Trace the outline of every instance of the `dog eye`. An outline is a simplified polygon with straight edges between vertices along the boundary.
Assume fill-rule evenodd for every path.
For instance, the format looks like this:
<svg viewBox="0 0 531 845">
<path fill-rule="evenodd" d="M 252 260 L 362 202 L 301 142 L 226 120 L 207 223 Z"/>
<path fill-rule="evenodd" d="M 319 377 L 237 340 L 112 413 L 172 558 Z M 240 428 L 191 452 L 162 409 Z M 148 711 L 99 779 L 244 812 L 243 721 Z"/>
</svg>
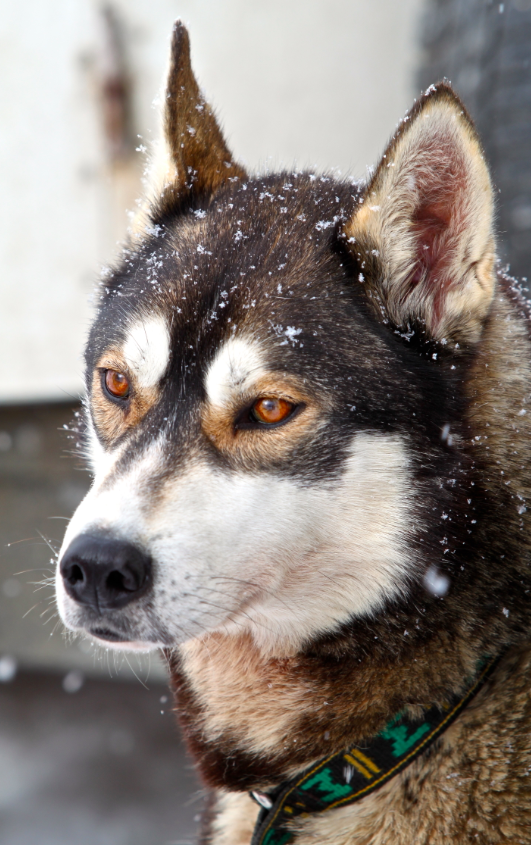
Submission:
<svg viewBox="0 0 531 845">
<path fill-rule="evenodd" d="M 130 390 L 130 384 L 126 375 L 118 371 L 110 369 L 106 369 L 103 374 L 103 380 L 105 391 L 109 394 L 111 398 L 124 400 L 128 398 Z"/>
<path fill-rule="evenodd" d="M 256 422 L 266 425 L 272 425 L 277 424 L 286 420 L 291 416 L 294 411 L 296 406 L 287 400 L 275 398 L 261 398 L 254 403 L 250 411 L 250 418 Z"/>
</svg>

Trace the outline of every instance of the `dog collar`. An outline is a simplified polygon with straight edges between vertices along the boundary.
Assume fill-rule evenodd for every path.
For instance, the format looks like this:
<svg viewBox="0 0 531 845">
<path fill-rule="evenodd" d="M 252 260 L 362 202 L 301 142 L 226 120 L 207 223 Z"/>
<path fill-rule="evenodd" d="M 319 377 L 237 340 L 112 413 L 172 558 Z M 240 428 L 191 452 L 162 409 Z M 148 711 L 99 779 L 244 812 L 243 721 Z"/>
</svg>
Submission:
<svg viewBox="0 0 531 845">
<path fill-rule="evenodd" d="M 461 696 L 455 696 L 444 708 L 432 707 L 418 720 L 411 719 L 401 711 L 391 720 L 382 731 L 364 746 L 352 746 L 347 750 L 325 758 L 301 774 L 270 792 L 250 792 L 251 796 L 261 808 L 250 845 L 285 845 L 294 841 L 295 834 L 290 828 L 290 822 L 296 817 L 322 812 L 353 803 L 376 790 L 413 761 L 450 725 L 476 694 L 497 664 L 499 657 L 482 659 L 474 678 L 469 680 Z"/>
</svg>

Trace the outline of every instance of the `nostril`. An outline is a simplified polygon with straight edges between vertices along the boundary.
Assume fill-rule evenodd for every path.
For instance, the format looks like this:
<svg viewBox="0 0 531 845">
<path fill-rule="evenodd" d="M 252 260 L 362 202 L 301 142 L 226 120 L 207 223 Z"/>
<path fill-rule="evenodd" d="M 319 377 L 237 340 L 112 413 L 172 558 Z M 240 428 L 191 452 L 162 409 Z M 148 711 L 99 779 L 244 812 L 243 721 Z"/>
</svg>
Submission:
<svg viewBox="0 0 531 845">
<path fill-rule="evenodd" d="M 108 575 L 105 583 L 108 590 L 118 593 L 131 593 L 136 592 L 142 587 L 142 582 L 136 573 L 124 567 L 124 571 L 112 570 Z"/>
<path fill-rule="evenodd" d="M 77 585 L 85 580 L 85 576 L 83 571 L 81 567 L 77 564 L 73 564 L 70 568 L 68 572 L 65 573 L 65 579 L 73 586 Z"/>
<path fill-rule="evenodd" d="M 124 582 L 123 574 L 115 570 L 110 572 L 106 579 L 105 583 L 106 587 L 109 591 L 120 592 L 126 589 Z"/>
</svg>

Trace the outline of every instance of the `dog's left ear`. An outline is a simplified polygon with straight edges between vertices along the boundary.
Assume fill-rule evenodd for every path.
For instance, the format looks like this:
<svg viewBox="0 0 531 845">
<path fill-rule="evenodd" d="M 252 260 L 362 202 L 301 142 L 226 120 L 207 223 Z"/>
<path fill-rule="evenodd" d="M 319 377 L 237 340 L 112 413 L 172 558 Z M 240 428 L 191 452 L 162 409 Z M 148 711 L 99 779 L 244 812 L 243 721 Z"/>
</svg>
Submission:
<svg viewBox="0 0 531 845">
<path fill-rule="evenodd" d="M 246 174 L 243 168 L 234 162 L 212 110 L 201 93 L 191 66 L 189 35 L 183 23 L 177 20 L 173 28 L 170 62 L 163 105 L 163 136 L 160 148 L 156 151 L 150 175 L 150 191 L 149 202 L 152 208 L 176 202 L 188 202 L 195 198 L 202 200 L 208 199 L 215 191 L 230 179 L 245 179 Z"/>
<path fill-rule="evenodd" d="M 430 89 L 406 117 L 383 157 L 356 212 L 345 228 L 347 242 L 360 261 L 362 282 L 378 313 L 400 329 L 417 326 L 430 338 L 438 341 L 475 343 L 479 338 L 494 295 L 495 277 L 495 247 L 493 229 L 493 193 L 489 174 L 475 129 L 462 104 L 449 86 L 443 83 Z"/>
</svg>

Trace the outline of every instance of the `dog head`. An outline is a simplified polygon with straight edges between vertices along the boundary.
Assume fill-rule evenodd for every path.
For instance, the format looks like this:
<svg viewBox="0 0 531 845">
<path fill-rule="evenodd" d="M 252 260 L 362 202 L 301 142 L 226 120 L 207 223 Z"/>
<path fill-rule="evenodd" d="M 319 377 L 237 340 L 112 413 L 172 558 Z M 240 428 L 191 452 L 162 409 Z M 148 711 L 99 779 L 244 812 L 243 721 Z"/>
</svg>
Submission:
<svg viewBox="0 0 531 845">
<path fill-rule="evenodd" d="M 444 553 L 459 541 L 451 517 L 466 466 L 457 448 L 463 427 L 461 385 L 469 351 L 480 338 L 495 285 L 491 184 L 476 134 L 459 100 L 445 84 L 428 91 L 404 120 L 367 186 L 301 171 L 252 178 L 232 159 L 217 123 L 192 74 L 186 29 L 175 25 L 164 115 L 164 139 L 154 164 L 150 193 L 119 267 L 104 279 L 86 353 L 87 398 L 85 439 L 95 479 L 67 529 L 57 572 L 57 601 L 65 625 L 120 648 L 170 647 L 212 631 L 248 631 L 263 650 L 284 655 L 355 617 L 368 616 L 413 591 L 427 574 L 445 569 Z"/>
</svg>

